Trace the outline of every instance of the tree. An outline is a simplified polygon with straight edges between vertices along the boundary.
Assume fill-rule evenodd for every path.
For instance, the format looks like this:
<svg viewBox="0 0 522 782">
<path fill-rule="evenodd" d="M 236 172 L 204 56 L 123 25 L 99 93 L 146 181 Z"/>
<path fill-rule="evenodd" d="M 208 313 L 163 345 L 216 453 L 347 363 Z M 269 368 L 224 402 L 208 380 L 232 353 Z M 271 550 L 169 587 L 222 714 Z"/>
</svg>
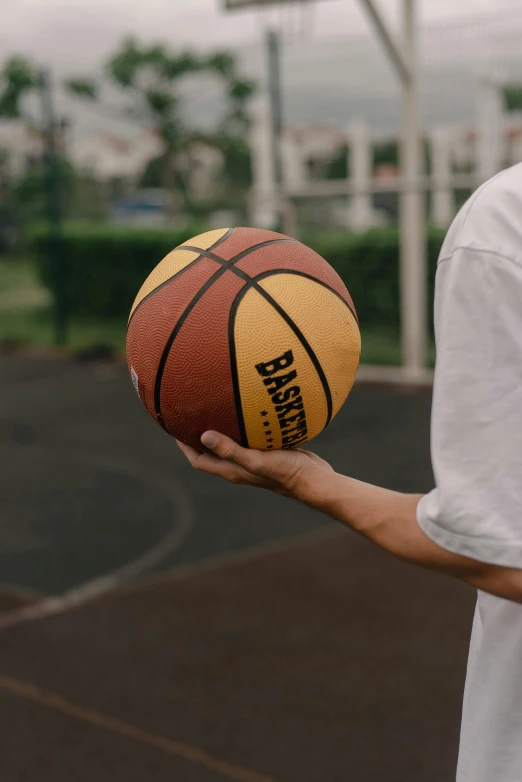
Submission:
<svg viewBox="0 0 522 782">
<path fill-rule="evenodd" d="M 373 151 L 373 166 L 386 165 L 393 165 L 397 166 L 399 163 L 399 150 L 397 141 L 393 140 L 385 141 L 375 144 Z"/>
<path fill-rule="evenodd" d="M 255 89 L 253 83 L 239 76 L 234 56 L 227 52 L 218 52 L 206 57 L 187 51 L 175 53 L 160 45 L 147 46 L 141 45 L 133 39 L 127 39 L 108 62 L 107 69 L 110 80 L 130 95 L 133 99 L 127 110 L 128 116 L 147 122 L 152 126 L 161 140 L 163 148 L 160 166 L 161 180 L 168 193 L 181 192 L 186 205 L 189 198 L 187 184 L 182 165 L 182 155 L 186 158 L 192 144 L 197 141 L 202 141 L 225 150 L 240 143 L 247 127 L 246 104 Z M 196 132 L 187 125 L 183 115 L 180 85 L 185 77 L 204 72 L 215 74 L 223 84 L 227 97 L 227 111 L 218 128 L 212 133 Z M 156 181 L 158 162 L 151 164 L 144 176 L 146 182 Z M 91 97 L 86 81 L 76 81 L 77 93 Z M 90 93 L 96 94 L 93 85 Z"/>
<path fill-rule="evenodd" d="M 24 220 L 40 219 L 46 215 L 48 208 L 48 172 L 44 170 L 43 165 L 35 164 L 22 173 L 11 185 L 11 203 L 17 214 Z M 68 160 L 62 157 L 57 160 L 55 176 L 58 180 L 62 203 L 65 215 L 69 216 L 71 206 L 74 200 L 74 194 L 77 178 L 73 167 Z"/>
<path fill-rule="evenodd" d="M 505 85 L 503 89 L 503 96 L 505 111 L 510 112 L 522 110 L 522 84 L 518 83 Z"/>
<path fill-rule="evenodd" d="M 40 81 L 40 73 L 31 62 L 23 57 L 17 55 L 8 59 L 4 64 L 0 73 L 0 117 L 13 119 L 22 117 L 22 99 L 30 92 L 39 87 Z"/>
<path fill-rule="evenodd" d="M 346 179 L 348 175 L 350 162 L 350 150 L 348 145 L 345 144 L 337 149 L 329 163 L 326 173 L 326 179 Z"/>
<path fill-rule="evenodd" d="M 35 127 L 40 127 L 41 122 L 27 114 L 23 107 L 23 99 L 30 94 L 41 90 L 43 83 L 43 70 L 39 65 L 21 55 L 14 55 L 6 60 L 0 70 L 0 117 L 11 119 L 24 119 Z M 70 93 L 83 97 L 95 97 L 94 84 L 75 79 L 65 81 L 64 85 Z"/>
<path fill-rule="evenodd" d="M 23 119 L 44 136 L 50 128 L 44 128 L 42 120 L 27 113 L 24 108 L 24 99 L 32 93 L 40 92 L 43 85 L 41 68 L 35 63 L 20 55 L 14 55 L 6 60 L 0 70 L 0 117 L 10 119 Z M 15 182 L 11 183 L 9 196 L 18 214 L 29 217 L 42 216 L 45 212 L 45 203 L 48 196 L 49 172 L 44 169 L 43 160 L 34 160 Z M 66 201 L 70 204 L 70 196 L 74 178 L 74 170 L 60 147 L 55 163 L 55 176 L 62 190 L 66 192 L 67 197 Z M 65 126 L 63 120 L 55 130 L 62 132 Z M 4 167 L 8 170 L 8 159 Z M 71 86 L 71 91 L 76 92 Z"/>
</svg>

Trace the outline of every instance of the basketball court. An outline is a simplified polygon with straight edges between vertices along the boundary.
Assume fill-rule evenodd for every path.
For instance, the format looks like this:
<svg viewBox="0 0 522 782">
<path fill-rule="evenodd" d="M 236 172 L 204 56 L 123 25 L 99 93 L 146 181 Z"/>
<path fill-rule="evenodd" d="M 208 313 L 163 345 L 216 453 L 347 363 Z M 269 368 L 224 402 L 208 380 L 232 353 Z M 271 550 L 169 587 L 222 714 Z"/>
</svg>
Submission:
<svg viewBox="0 0 522 782">
<path fill-rule="evenodd" d="M 451 778 L 455 764 L 461 698 L 474 595 L 459 583 L 397 563 L 359 538 L 293 502 L 269 494 L 231 486 L 192 471 L 171 440 L 145 413 L 122 365 L 84 364 L 12 356 L 0 358 L 2 414 L 0 418 L 3 510 L 0 526 L 0 567 L 3 585 L 0 602 L 0 745 L 3 782 L 86 780 L 241 780 L 245 782 L 396 781 L 434 782 Z M 425 491 L 433 485 L 429 459 L 430 389 L 358 384 L 338 417 L 315 442 L 315 449 L 341 471 L 394 489 Z"/>
</svg>

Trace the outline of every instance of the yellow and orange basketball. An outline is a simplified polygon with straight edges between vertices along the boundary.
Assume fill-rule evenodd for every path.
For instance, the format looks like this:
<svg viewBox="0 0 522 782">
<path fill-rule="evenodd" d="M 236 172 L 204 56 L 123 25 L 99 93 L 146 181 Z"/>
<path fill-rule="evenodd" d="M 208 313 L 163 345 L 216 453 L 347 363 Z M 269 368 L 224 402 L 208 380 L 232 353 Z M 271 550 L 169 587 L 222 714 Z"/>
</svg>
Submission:
<svg viewBox="0 0 522 782">
<path fill-rule="evenodd" d="M 142 286 L 131 309 L 127 334 L 127 359 L 134 386 L 149 414 L 170 434 L 199 450 L 201 433 L 209 429 L 220 431 L 246 446 L 261 449 L 291 448 L 300 446 L 320 433 L 342 406 L 352 388 L 360 358 L 360 334 L 354 305 L 342 280 L 325 260 L 302 243 L 277 233 L 254 228 L 217 229 L 193 238 L 168 254 L 151 273 Z"/>
</svg>

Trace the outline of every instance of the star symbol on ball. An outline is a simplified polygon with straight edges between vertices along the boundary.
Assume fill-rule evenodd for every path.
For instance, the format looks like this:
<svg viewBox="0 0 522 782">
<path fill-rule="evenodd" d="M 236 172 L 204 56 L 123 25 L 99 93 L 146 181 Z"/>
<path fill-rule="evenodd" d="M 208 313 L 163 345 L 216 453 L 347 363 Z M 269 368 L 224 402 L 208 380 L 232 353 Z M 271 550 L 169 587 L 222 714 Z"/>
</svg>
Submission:
<svg viewBox="0 0 522 782">
<path fill-rule="evenodd" d="M 263 425 L 266 427 L 270 426 L 269 421 L 265 421 L 264 423 L 263 421 Z"/>
<path fill-rule="evenodd" d="M 274 442 L 273 441 L 273 438 L 267 438 L 267 442 L 270 443 Z"/>
</svg>

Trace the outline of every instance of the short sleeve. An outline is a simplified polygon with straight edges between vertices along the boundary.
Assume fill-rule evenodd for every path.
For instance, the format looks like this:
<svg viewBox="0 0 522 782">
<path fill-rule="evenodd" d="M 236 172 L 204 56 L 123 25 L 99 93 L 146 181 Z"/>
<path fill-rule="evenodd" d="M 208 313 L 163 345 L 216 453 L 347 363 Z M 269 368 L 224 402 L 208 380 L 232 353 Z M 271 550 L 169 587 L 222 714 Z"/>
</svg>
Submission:
<svg viewBox="0 0 522 782">
<path fill-rule="evenodd" d="M 436 488 L 418 502 L 417 523 L 430 538 L 447 550 L 487 563 L 522 568 L 522 264 L 515 258 L 482 248 L 456 247 L 450 256 L 441 259 L 437 268 L 435 304 L 437 359 L 435 372 L 431 430 L 431 449 Z"/>
</svg>

